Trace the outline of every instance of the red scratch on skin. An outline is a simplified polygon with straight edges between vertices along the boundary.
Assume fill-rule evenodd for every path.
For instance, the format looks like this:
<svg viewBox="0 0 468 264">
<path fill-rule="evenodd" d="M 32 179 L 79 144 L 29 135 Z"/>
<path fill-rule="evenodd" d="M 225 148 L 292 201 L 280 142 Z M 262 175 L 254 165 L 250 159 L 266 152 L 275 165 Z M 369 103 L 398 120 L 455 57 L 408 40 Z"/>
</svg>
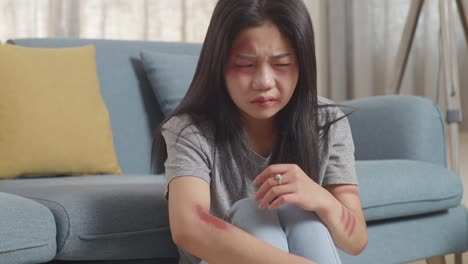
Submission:
<svg viewBox="0 0 468 264">
<path fill-rule="evenodd" d="M 341 222 L 344 223 L 346 222 L 346 218 L 347 214 L 346 213 L 345 208 L 346 207 L 342 206 L 341 215 Z"/>
<path fill-rule="evenodd" d="M 346 219 L 345 226 L 345 230 L 348 231 L 351 221 L 352 221 L 351 216 L 349 211 L 345 208 Z"/>
<path fill-rule="evenodd" d="M 341 189 L 336 192 L 336 194 L 351 194 L 359 196 L 359 193 L 357 189 L 353 188 L 347 188 L 345 189 Z"/>
<path fill-rule="evenodd" d="M 353 233 L 355 228 L 356 222 L 355 216 L 349 210 L 343 206 L 342 207 L 342 211 L 341 220 L 342 222 L 345 226 L 345 230 L 347 233 L 348 237 L 350 237 Z"/>
<path fill-rule="evenodd" d="M 208 213 L 201 205 L 197 205 L 195 209 L 196 209 L 197 214 L 203 222 L 204 222 L 217 228 L 221 230 L 226 230 L 229 228 L 229 224 L 226 222 Z"/>
<path fill-rule="evenodd" d="M 351 237 L 352 233 L 353 234 L 355 227 L 356 221 L 355 216 L 351 213 L 350 212 L 351 216 L 351 224 L 349 229 L 348 230 L 348 237 Z"/>
</svg>

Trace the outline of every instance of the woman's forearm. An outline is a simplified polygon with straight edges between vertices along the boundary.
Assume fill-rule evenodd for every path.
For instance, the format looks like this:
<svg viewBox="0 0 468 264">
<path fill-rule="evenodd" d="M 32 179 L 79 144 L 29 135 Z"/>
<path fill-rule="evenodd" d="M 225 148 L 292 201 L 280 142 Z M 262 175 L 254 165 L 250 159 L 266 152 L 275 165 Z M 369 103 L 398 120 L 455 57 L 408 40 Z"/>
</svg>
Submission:
<svg viewBox="0 0 468 264">
<path fill-rule="evenodd" d="M 205 260 L 210 264 L 223 263 L 221 264 L 254 263 L 282 263 L 303 263 L 312 264 L 313 262 L 304 258 L 291 254 L 277 248 L 230 224 L 210 214 L 200 206 L 195 206 L 194 211 L 195 213 L 193 218 L 179 237 L 174 238 L 175 242 L 180 247 L 188 252 Z"/>
<path fill-rule="evenodd" d="M 326 195 L 322 196 L 324 207 L 316 211 L 317 214 L 328 228 L 337 247 L 346 252 L 352 255 L 357 255 L 361 253 L 367 245 L 367 232 L 365 218 L 347 207 L 333 196 L 330 192 L 325 191 Z"/>
</svg>

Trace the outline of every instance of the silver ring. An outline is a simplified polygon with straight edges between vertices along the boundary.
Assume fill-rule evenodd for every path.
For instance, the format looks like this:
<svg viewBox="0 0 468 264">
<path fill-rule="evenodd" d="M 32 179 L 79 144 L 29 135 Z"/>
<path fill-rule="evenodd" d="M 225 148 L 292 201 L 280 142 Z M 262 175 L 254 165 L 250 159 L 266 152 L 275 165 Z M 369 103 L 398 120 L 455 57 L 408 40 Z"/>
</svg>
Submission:
<svg viewBox="0 0 468 264">
<path fill-rule="evenodd" d="M 274 178 L 278 183 L 280 186 L 282 183 L 283 179 L 283 175 L 281 174 L 276 174 Z"/>
</svg>

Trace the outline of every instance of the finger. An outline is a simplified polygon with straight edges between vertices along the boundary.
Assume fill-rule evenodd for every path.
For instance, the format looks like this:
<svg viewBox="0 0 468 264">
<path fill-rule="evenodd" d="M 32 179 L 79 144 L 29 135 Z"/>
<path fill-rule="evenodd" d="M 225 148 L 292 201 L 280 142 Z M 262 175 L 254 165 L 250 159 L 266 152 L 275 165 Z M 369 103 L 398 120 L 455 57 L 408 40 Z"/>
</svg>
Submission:
<svg viewBox="0 0 468 264">
<path fill-rule="evenodd" d="M 290 165 L 288 164 L 275 164 L 269 166 L 264 170 L 256 177 L 252 183 L 255 185 L 257 185 L 261 184 L 267 180 L 267 179 L 276 174 L 282 174 L 289 170 L 288 169 Z"/>
<path fill-rule="evenodd" d="M 255 201 L 257 201 L 261 199 L 263 199 L 264 195 L 269 191 L 269 189 L 275 186 L 280 185 L 284 185 L 290 182 L 291 176 L 289 173 L 285 173 L 287 174 L 282 174 L 282 179 L 281 184 L 280 184 L 278 180 L 276 180 L 274 176 L 269 177 L 266 181 L 264 181 L 262 185 L 257 192 L 254 198 Z"/>
<path fill-rule="evenodd" d="M 268 205 L 277 198 L 287 194 L 293 193 L 293 190 L 291 185 L 281 185 L 270 188 L 270 189 L 260 203 L 258 207 L 261 209 L 265 208 Z"/>
<path fill-rule="evenodd" d="M 271 188 L 278 185 L 278 181 L 277 181 L 272 177 L 270 177 L 270 178 L 263 182 L 262 186 L 259 189 L 256 194 L 254 198 L 255 201 L 257 201 L 263 198 L 264 196 L 269 190 Z"/>
<path fill-rule="evenodd" d="M 274 209 L 278 208 L 283 205 L 288 204 L 294 204 L 296 199 L 296 194 L 294 193 L 288 193 L 290 194 L 285 194 L 279 197 L 271 203 L 268 209 Z"/>
</svg>

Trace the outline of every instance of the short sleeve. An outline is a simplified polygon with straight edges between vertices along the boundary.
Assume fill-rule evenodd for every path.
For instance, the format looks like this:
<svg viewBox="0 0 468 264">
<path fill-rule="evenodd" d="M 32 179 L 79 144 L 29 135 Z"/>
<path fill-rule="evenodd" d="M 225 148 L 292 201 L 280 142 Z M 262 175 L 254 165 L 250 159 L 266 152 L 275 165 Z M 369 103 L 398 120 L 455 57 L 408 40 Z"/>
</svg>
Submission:
<svg viewBox="0 0 468 264">
<path fill-rule="evenodd" d="M 354 144 L 351 130 L 348 119 L 345 117 L 332 124 L 329 131 L 329 156 L 326 167 L 323 183 L 323 185 L 338 184 L 356 184 L 358 183 L 355 169 Z M 344 116 L 343 112 L 339 111 L 337 117 Z"/>
<path fill-rule="evenodd" d="M 183 118 L 177 116 L 172 118 L 162 126 L 162 134 L 166 144 L 167 154 L 167 158 L 164 164 L 165 169 L 166 187 L 166 199 L 168 192 L 168 185 L 172 179 L 182 176 L 191 176 L 198 177 L 210 183 L 210 171 L 211 173 L 210 164 L 209 151 L 207 142 L 196 127 L 188 122 L 188 117 Z"/>
</svg>

